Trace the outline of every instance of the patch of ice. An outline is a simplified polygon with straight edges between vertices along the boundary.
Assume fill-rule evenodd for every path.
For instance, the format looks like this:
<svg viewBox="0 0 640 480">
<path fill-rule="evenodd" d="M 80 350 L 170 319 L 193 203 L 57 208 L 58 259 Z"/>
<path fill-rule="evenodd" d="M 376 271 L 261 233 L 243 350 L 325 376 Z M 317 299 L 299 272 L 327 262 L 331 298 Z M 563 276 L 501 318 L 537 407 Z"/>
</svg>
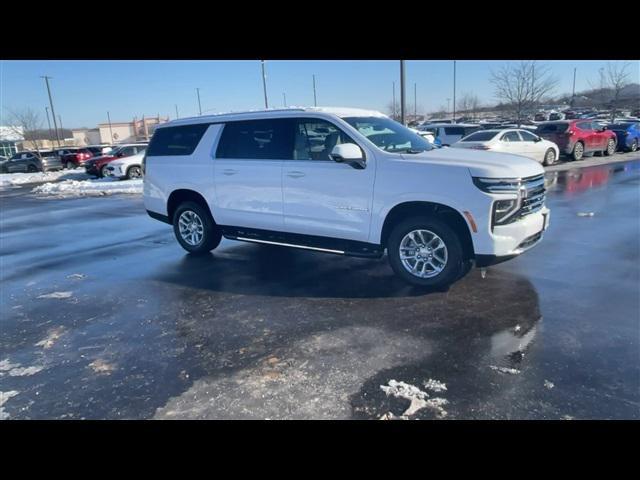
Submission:
<svg viewBox="0 0 640 480">
<path fill-rule="evenodd" d="M 492 365 L 488 367 L 495 371 L 506 374 L 516 375 L 521 373 L 521 371 L 517 369 L 504 367 L 500 367 Z"/>
<path fill-rule="evenodd" d="M 29 367 L 23 367 L 15 368 L 9 371 L 9 376 L 30 376 L 35 374 L 43 370 L 45 368 L 42 366 L 33 366 Z"/>
<path fill-rule="evenodd" d="M 544 380 L 544 387 L 550 390 L 551 389 L 553 389 L 555 385 L 551 382 L 547 380 Z"/>
<path fill-rule="evenodd" d="M 14 368 L 16 368 L 20 366 L 20 364 L 13 364 L 7 359 L 0 361 L 0 371 L 8 371 Z"/>
<path fill-rule="evenodd" d="M 11 398 L 19 394 L 19 392 L 14 390 L 9 391 L 5 392 L 0 391 L 0 420 L 4 420 L 9 418 L 9 414 L 4 411 L 4 409 L 3 405 Z"/>
<path fill-rule="evenodd" d="M 74 274 L 69 275 L 65 278 L 72 279 L 82 279 L 86 278 L 86 275 L 84 274 L 80 274 L 76 273 Z"/>
<path fill-rule="evenodd" d="M 72 172 L 68 170 L 61 170 L 53 172 L 18 173 L 0 174 L 0 188 L 8 188 L 33 183 L 51 182 L 62 178 L 74 180 L 81 180 L 89 178 L 89 177 L 84 171 Z"/>
<path fill-rule="evenodd" d="M 72 180 L 68 180 L 56 183 L 48 183 L 35 187 L 31 192 L 40 195 L 71 196 L 100 196 L 116 194 L 142 194 L 143 188 L 143 179 L 125 180 L 122 181 L 110 178 L 98 179 L 80 181 Z"/>
<path fill-rule="evenodd" d="M 424 408 L 433 409 L 438 417 L 444 417 L 448 414 L 442 407 L 448 403 L 448 400 L 441 398 L 435 398 L 431 399 L 427 393 L 412 385 L 403 382 L 399 382 L 392 379 L 388 383 L 388 385 L 381 385 L 380 388 L 384 391 L 387 396 L 391 395 L 397 398 L 403 398 L 411 402 L 408 408 L 402 413 L 401 417 L 407 417 L 412 415 Z"/>
<path fill-rule="evenodd" d="M 62 292 L 53 292 L 49 294 L 46 294 L 40 295 L 36 298 L 50 299 L 48 298 L 55 299 L 64 299 L 69 298 L 71 297 L 73 292 L 69 291 L 66 291 Z"/>
<path fill-rule="evenodd" d="M 592 217 L 594 216 L 594 212 L 579 212 L 578 211 L 577 216 L 582 217 Z"/>
<path fill-rule="evenodd" d="M 443 383 L 433 379 L 429 379 L 428 381 L 423 383 L 424 387 L 429 390 L 436 392 L 446 391 L 447 389 L 446 384 Z"/>
</svg>

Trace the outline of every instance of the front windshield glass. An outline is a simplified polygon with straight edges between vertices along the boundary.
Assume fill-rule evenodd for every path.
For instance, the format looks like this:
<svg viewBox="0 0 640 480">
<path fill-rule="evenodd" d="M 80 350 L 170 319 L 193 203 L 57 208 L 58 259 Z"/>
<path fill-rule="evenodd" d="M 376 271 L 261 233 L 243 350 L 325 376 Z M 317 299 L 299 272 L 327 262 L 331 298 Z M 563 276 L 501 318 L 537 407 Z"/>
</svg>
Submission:
<svg viewBox="0 0 640 480">
<path fill-rule="evenodd" d="M 387 152 L 400 153 L 417 153 L 435 148 L 426 140 L 418 134 L 399 123 L 386 117 L 348 117 L 343 119 L 345 121 L 356 129 L 379 148 Z"/>
</svg>

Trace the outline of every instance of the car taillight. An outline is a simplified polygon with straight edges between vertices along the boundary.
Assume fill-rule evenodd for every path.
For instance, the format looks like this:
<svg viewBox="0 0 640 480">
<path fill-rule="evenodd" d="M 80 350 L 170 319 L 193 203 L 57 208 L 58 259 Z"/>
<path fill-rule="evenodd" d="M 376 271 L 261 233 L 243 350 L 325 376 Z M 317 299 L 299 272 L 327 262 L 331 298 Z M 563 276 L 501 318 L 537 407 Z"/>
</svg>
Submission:
<svg viewBox="0 0 640 480">
<path fill-rule="evenodd" d="M 574 131 L 573 130 L 569 130 L 565 133 L 570 136 L 574 134 Z"/>
</svg>

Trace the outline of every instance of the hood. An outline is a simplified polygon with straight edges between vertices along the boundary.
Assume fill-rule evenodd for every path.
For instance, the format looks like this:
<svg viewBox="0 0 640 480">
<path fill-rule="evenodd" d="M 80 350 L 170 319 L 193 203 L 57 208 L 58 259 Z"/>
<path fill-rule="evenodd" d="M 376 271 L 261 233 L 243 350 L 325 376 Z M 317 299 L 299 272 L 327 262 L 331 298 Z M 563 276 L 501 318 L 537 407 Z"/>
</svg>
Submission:
<svg viewBox="0 0 640 480">
<path fill-rule="evenodd" d="M 440 148 L 413 155 L 402 155 L 405 160 L 441 165 L 451 165 L 468 168 L 472 176 L 476 177 L 499 178 L 522 178 L 544 174 L 544 169 L 537 161 L 517 155 L 487 151 L 478 151 L 460 148 Z"/>
</svg>

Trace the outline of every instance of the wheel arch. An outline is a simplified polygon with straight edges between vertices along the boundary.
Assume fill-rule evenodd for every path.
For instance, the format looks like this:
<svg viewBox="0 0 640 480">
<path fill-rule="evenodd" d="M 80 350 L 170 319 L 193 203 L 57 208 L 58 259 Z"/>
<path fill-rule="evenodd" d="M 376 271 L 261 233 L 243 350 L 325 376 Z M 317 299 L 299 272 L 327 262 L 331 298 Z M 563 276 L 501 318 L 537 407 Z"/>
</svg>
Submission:
<svg viewBox="0 0 640 480">
<path fill-rule="evenodd" d="M 449 206 L 440 203 L 427 201 L 407 201 L 394 206 L 387 214 L 384 221 L 381 233 L 380 242 L 383 247 L 386 247 L 390 233 L 395 225 L 407 218 L 415 216 L 434 216 L 446 222 L 458 235 L 462 246 L 465 259 L 472 259 L 475 255 L 473 243 L 467 222 L 459 211 Z"/>
<path fill-rule="evenodd" d="M 170 221 L 173 222 L 173 217 L 176 210 L 180 204 L 187 201 L 191 201 L 200 205 L 207 210 L 215 224 L 215 218 L 205 198 L 198 191 L 182 188 L 172 191 L 167 200 L 167 215 Z"/>
</svg>

